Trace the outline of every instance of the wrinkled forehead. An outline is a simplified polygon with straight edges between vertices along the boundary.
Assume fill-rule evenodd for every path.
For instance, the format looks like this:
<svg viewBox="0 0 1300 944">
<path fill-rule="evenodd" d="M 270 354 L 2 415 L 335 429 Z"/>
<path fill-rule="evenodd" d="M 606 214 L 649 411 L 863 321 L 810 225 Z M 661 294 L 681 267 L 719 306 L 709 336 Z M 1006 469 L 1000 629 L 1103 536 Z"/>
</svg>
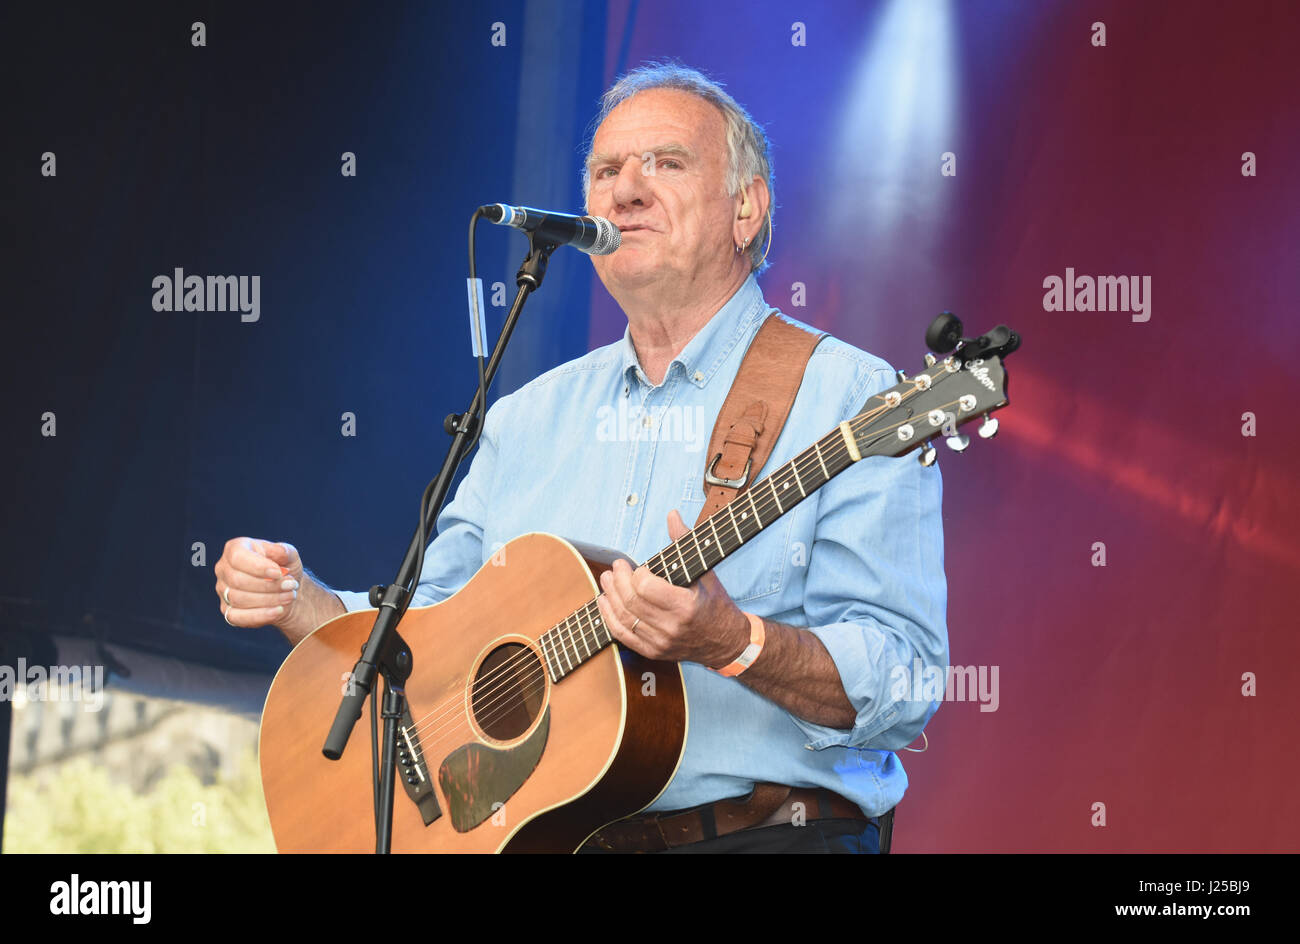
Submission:
<svg viewBox="0 0 1300 944">
<path fill-rule="evenodd" d="M 637 93 L 616 106 L 598 127 L 592 139 L 592 157 L 624 159 L 676 145 L 692 151 L 705 161 L 720 162 L 725 154 L 725 123 L 721 112 L 717 107 L 693 94 L 675 89 L 649 89 Z"/>
</svg>

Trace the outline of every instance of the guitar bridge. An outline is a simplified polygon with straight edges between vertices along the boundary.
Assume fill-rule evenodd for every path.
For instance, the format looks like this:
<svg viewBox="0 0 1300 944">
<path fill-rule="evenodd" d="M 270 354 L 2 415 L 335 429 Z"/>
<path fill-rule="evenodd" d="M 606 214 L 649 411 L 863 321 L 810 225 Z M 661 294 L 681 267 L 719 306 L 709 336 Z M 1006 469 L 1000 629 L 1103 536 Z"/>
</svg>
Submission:
<svg viewBox="0 0 1300 944">
<path fill-rule="evenodd" d="M 441 816 L 442 812 L 433 788 L 433 783 L 420 745 L 419 738 L 408 704 L 404 711 L 398 727 L 397 770 L 407 795 L 419 810 L 426 827 Z"/>
</svg>

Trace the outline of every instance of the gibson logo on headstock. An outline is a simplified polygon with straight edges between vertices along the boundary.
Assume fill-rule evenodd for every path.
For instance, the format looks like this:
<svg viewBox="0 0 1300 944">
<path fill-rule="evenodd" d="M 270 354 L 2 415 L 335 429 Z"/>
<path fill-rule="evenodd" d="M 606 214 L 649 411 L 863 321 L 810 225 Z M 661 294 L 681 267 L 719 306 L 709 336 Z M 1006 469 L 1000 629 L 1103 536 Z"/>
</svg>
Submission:
<svg viewBox="0 0 1300 944">
<path fill-rule="evenodd" d="M 989 376 L 989 372 L 987 367 L 982 366 L 984 363 L 983 359 L 976 359 L 970 363 L 970 372 L 976 379 L 979 382 L 992 392 L 996 389 L 995 385 Z"/>
</svg>

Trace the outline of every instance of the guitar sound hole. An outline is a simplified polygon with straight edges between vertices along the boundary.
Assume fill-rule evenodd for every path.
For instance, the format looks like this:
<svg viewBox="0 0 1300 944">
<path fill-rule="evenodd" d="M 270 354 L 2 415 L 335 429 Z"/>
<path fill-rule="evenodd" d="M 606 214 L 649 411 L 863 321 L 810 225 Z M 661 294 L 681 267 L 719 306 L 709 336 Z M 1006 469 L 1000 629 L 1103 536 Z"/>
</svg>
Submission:
<svg viewBox="0 0 1300 944">
<path fill-rule="evenodd" d="M 544 667 L 533 651 L 520 644 L 509 643 L 492 650 L 481 664 L 471 687 L 471 710 L 478 725 L 488 736 L 501 740 L 510 740 L 523 734 L 536 718 L 541 709 L 546 689 L 546 677 Z"/>
</svg>

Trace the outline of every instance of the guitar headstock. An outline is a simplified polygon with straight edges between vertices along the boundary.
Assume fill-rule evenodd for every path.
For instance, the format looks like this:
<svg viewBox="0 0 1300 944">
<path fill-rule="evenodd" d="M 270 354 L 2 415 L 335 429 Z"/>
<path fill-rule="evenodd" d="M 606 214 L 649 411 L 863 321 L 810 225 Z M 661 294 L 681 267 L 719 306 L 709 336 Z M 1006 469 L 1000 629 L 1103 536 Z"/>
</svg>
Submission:
<svg viewBox="0 0 1300 944">
<path fill-rule="evenodd" d="M 860 454 L 900 456 L 920 447 L 920 462 L 928 467 L 937 459 L 931 440 L 943 435 L 951 449 L 962 453 L 971 439 L 958 428 L 978 418 L 985 418 L 978 432 L 982 439 L 996 435 L 999 420 L 989 414 L 1007 405 L 1007 376 L 1002 358 L 1019 346 L 1020 337 L 1002 325 L 978 339 L 962 339 L 956 350 L 942 361 L 927 352 L 925 370 L 909 378 L 900 371 L 900 383 L 871 397 L 851 423 Z M 940 346 L 950 339 L 949 351 L 955 345 L 961 329 L 959 320 L 945 312 L 926 335 L 932 346 Z"/>
</svg>

